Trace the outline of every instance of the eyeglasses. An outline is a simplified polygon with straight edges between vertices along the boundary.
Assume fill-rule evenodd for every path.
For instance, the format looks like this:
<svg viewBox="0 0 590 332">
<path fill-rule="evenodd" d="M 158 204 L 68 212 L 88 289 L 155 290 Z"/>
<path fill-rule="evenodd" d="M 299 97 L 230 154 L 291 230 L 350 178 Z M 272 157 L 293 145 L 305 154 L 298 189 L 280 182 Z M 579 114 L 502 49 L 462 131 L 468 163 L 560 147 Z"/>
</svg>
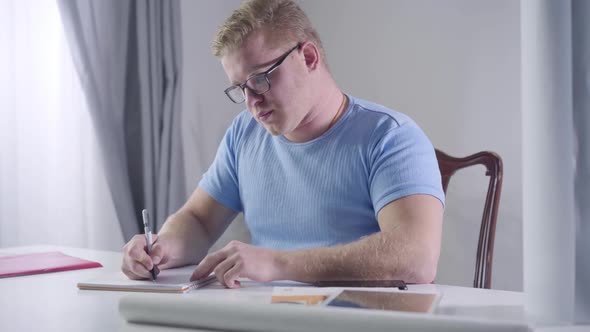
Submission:
<svg viewBox="0 0 590 332">
<path fill-rule="evenodd" d="M 245 101 L 245 89 L 248 88 L 253 93 L 257 95 L 263 94 L 270 90 L 271 86 L 271 83 L 268 76 L 281 65 L 291 52 L 297 49 L 302 45 L 299 43 L 281 56 L 279 60 L 264 72 L 253 76 L 247 79 L 244 83 L 231 86 L 224 90 L 225 93 L 232 102 L 239 104 Z"/>
</svg>

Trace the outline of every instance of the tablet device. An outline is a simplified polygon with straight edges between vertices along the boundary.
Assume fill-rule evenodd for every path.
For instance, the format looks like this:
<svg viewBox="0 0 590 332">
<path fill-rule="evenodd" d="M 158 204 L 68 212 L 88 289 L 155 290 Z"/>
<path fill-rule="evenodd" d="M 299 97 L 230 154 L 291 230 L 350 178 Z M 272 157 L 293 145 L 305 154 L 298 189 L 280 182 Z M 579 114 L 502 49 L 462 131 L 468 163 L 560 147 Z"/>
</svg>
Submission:
<svg viewBox="0 0 590 332">
<path fill-rule="evenodd" d="M 324 306 L 337 307 L 354 308 L 380 310 L 386 310 L 410 312 L 421 313 L 432 313 L 440 299 L 440 294 L 401 292 L 396 291 L 392 292 L 356 290 L 344 290 L 326 299 Z"/>
<path fill-rule="evenodd" d="M 392 287 L 397 288 L 400 290 L 407 290 L 407 284 L 402 280 L 325 280 L 323 281 L 318 281 L 313 283 L 314 286 L 319 287 Z"/>
</svg>

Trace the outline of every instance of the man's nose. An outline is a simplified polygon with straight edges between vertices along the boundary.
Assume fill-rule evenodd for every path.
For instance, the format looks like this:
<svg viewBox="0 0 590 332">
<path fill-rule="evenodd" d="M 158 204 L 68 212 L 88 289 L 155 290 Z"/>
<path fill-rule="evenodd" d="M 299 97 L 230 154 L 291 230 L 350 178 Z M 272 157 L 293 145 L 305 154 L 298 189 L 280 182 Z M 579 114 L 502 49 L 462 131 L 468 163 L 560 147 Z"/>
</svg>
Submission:
<svg viewBox="0 0 590 332">
<path fill-rule="evenodd" d="M 244 92 L 246 103 L 251 108 L 258 105 L 259 104 L 263 101 L 264 101 L 264 96 L 261 94 L 257 94 L 253 92 L 250 88 L 246 87 L 245 86 L 244 91 Z"/>
</svg>

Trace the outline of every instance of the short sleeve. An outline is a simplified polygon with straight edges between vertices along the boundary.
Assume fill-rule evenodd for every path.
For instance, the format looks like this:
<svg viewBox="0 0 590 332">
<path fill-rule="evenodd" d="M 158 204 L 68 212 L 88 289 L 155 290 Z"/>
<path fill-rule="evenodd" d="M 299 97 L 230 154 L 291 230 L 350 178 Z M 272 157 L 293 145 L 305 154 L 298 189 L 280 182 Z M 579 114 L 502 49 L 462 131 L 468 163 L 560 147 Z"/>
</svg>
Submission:
<svg viewBox="0 0 590 332">
<path fill-rule="evenodd" d="M 376 133 L 372 140 L 374 141 L 369 158 L 370 163 L 369 186 L 372 201 L 376 216 L 384 206 L 393 201 L 414 194 L 427 194 L 438 198 L 444 206 L 444 193 L 442 188 L 440 171 L 433 146 L 424 133 L 411 119 L 401 125 L 384 130 L 382 134 Z"/>
<path fill-rule="evenodd" d="M 239 191 L 239 180 L 237 174 L 237 162 L 236 153 L 239 129 L 237 118 L 227 130 L 218 148 L 215 158 L 213 162 L 203 176 L 199 184 L 199 186 L 213 198 L 223 205 L 237 212 L 243 211 Z"/>
</svg>

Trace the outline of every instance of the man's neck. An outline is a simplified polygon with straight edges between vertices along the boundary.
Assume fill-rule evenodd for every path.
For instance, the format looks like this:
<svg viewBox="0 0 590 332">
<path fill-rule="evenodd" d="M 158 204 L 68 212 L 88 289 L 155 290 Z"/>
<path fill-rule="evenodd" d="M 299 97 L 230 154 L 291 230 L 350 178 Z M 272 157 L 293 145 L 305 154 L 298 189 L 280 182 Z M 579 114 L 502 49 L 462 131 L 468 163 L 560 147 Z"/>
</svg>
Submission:
<svg viewBox="0 0 590 332">
<path fill-rule="evenodd" d="M 334 125 L 342 115 L 344 113 L 346 100 L 344 95 L 334 84 L 334 89 L 331 89 L 328 93 L 318 97 L 316 105 L 311 109 L 298 127 L 293 131 L 284 135 L 289 141 L 301 143 L 312 140 L 320 136 Z"/>
</svg>

